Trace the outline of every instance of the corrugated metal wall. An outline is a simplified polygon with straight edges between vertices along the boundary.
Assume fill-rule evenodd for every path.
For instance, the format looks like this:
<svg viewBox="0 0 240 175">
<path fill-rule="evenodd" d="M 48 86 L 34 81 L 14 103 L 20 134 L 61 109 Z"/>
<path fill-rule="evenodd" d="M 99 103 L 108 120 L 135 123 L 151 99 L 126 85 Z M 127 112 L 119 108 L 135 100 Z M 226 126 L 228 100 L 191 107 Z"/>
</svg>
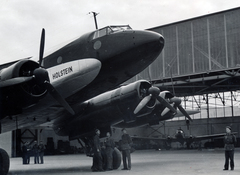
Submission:
<svg viewBox="0 0 240 175">
<path fill-rule="evenodd" d="M 177 75 L 182 75 L 205 72 L 212 70 L 219 70 L 223 68 L 233 68 L 240 64 L 240 8 L 238 8 L 218 13 L 200 17 L 185 21 L 157 27 L 158 28 L 148 29 L 157 32 L 163 35 L 165 39 L 165 46 L 161 54 L 154 63 L 153 63 L 145 70 L 135 77 L 133 80 L 140 79 L 149 79 L 153 80 L 160 79 L 164 77 L 176 76 Z"/>
</svg>

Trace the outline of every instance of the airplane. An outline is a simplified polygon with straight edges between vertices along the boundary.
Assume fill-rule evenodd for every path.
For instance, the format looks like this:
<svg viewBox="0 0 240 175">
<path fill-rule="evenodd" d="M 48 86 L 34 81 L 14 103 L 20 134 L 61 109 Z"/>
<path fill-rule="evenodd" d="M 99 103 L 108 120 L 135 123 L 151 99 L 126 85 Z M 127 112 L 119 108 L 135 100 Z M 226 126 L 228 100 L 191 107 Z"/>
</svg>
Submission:
<svg viewBox="0 0 240 175">
<path fill-rule="evenodd" d="M 225 133 L 213 134 L 209 135 L 195 136 L 192 135 L 186 136 L 184 132 L 181 128 L 180 128 L 176 130 L 174 137 L 168 136 L 166 137 L 168 138 L 160 138 L 152 137 L 148 137 L 130 136 L 134 139 L 149 140 L 150 140 L 154 141 L 158 143 L 161 142 L 161 143 L 165 143 L 166 149 L 170 149 L 170 144 L 173 142 L 178 142 L 182 144 L 180 145 L 186 145 L 189 150 L 191 144 L 194 142 L 198 142 L 204 140 L 206 140 L 216 138 L 223 137 L 227 134 Z M 238 132 L 234 132 L 231 134 L 235 134 Z"/>
<path fill-rule="evenodd" d="M 173 118 L 176 114 L 178 108 L 190 121 L 191 118 L 181 105 L 181 100 L 175 97 L 168 91 L 161 92 L 159 88 L 155 87 L 149 82 L 145 80 L 140 80 L 124 86 L 122 84 L 134 76 L 142 71 L 156 59 L 161 52 L 164 46 L 164 37 L 157 33 L 145 30 L 134 30 L 128 25 L 120 25 L 116 26 L 108 26 L 85 34 L 49 55 L 43 58 L 45 41 L 45 29 L 42 29 L 40 44 L 39 58 L 38 63 L 29 58 L 6 64 L 0 66 L 0 129 L 1 133 L 18 129 L 41 126 L 51 126 L 58 135 L 64 136 L 68 136 L 69 140 L 78 139 L 82 140 L 85 144 L 87 155 L 91 155 L 92 140 L 95 128 L 100 129 L 102 136 L 109 132 L 112 126 L 134 127 L 146 124 L 155 124 L 160 121 Z M 0 165 L 1 168 L 0 173 L 3 174 L 9 171 L 9 158 L 5 150 L 0 149 L 0 157 L 4 157 Z M 114 150 L 114 168 L 117 169 L 121 163 L 121 156 L 119 150 Z"/>
</svg>

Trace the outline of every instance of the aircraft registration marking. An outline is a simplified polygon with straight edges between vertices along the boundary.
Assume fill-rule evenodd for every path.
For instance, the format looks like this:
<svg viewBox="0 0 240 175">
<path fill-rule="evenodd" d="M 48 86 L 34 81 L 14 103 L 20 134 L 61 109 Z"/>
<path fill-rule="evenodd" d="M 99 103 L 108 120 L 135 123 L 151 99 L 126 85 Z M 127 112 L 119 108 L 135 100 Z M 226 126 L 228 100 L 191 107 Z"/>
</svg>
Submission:
<svg viewBox="0 0 240 175">
<path fill-rule="evenodd" d="M 61 77 L 73 72 L 73 67 L 71 66 L 66 68 L 65 68 L 52 74 L 52 76 L 53 80 L 54 80 Z"/>
<path fill-rule="evenodd" d="M 100 62 L 96 59 L 92 58 L 87 58 L 85 59 L 77 60 L 61 64 L 55 66 L 48 69 L 47 70 L 49 75 L 50 81 L 50 82 L 54 83 L 61 82 L 67 80 L 69 81 L 70 79 L 68 78 L 76 78 L 77 76 L 87 74 L 92 71 L 97 70 L 96 74 L 98 74 L 99 70 L 100 70 L 101 66 Z"/>
</svg>

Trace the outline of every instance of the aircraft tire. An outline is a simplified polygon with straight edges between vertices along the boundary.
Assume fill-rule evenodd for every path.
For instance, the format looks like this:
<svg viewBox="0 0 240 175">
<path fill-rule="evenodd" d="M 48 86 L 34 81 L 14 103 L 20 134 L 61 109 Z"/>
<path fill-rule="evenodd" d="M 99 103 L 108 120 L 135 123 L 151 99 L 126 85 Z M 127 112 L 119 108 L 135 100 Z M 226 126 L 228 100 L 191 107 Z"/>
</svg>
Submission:
<svg viewBox="0 0 240 175">
<path fill-rule="evenodd" d="M 114 148 L 113 157 L 113 169 L 118 169 L 120 167 L 122 159 L 121 158 L 121 152 L 116 148 Z"/>
<path fill-rule="evenodd" d="M 0 174 L 3 175 L 7 175 L 9 170 L 10 162 L 9 156 L 8 155 L 6 151 L 0 148 Z"/>
</svg>

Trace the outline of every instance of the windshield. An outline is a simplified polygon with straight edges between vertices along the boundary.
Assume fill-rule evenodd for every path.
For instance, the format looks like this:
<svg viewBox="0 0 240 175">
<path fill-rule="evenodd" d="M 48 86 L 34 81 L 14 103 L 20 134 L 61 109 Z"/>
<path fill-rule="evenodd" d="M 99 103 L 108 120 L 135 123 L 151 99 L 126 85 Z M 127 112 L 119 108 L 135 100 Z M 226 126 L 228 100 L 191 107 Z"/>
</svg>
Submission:
<svg viewBox="0 0 240 175">
<path fill-rule="evenodd" d="M 132 28 L 128 25 L 124 25 L 120 26 L 108 26 L 104 28 L 98 30 L 94 32 L 93 39 L 94 39 L 107 35 L 118 32 L 120 32 L 128 30 L 132 30 Z"/>
</svg>

